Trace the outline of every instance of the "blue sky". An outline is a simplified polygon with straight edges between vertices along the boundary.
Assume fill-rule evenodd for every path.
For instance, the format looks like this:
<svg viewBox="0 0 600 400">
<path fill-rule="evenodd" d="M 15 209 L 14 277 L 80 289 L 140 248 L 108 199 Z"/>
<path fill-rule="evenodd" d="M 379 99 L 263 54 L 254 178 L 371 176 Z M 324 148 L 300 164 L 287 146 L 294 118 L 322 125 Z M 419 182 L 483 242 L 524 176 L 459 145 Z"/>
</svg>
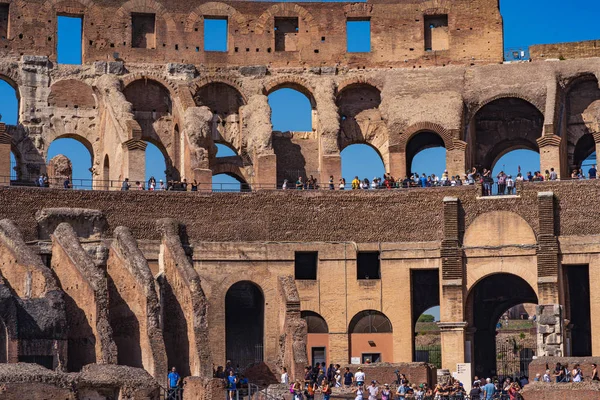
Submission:
<svg viewBox="0 0 600 400">
<path fill-rule="evenodd" d="M 533 44 L 586 40 L 600 38 L 600 24 L 596 23 L 600 15 L 600 8 L 596 1 L 586 0 L 569 2 L 554 0 L 500 0 L 505 30 L 505 49 L 523 48 Z M 311 129 L 310 104 L 304 96 L 290 89 L 283 89 L 272 94 L 269 98 L 273 111 L 274 130 L 290 130 L 303 131 Z M 342 174 L 348 180 L 356 175 L 370 179 L 383 174 L 383 164 L 375 151 L 366 145 L 354 145 L 342 150 Z M 81 59 L 81 24 L 77 18 L 59 17 L 59 63 L 79 63 Z M 57 154 L 65 154 L 72 160 L 74 167 L 74 178 L 90 179 L 91 157 L 85 148 L 73 139 L 60 139 L 50 145 L 49 158 Z M 515 176 L 519 165 L 524 172 L 539 170 L 539 155 L 532 151 L 516 150 L 501 158 L 494 169 L 495 174 L 502 169 Z M 445 151 L 442 147 L 421 151 L 415 158 L 412 167 L 412 171 L 440 174 L 445 168 Z M 205 50 L 224 51 L 227 47 L 226 37 L 227 23 L 223 20 L 207 20 L 205 31 Z M 348 26 L 349 41 L 348 51 L 364 51 L 370 48 L 369 22 L 350 22 Z M 16 123 L 16 110 L 14 92 L 10 86 L 0 80 L 0 112 L 5 123 Z M 146 174 L 158 177 L 164 176 L 164 161 L 161 153 L 154 145 L 148 145 Z M 226 176 L 215 176 L 215 182 L 234 186 L 219 186 L 235 189 L 237 180 Z M 218 156 L 234 154 L 227 148 L 220 145 Z"/>
</svg>

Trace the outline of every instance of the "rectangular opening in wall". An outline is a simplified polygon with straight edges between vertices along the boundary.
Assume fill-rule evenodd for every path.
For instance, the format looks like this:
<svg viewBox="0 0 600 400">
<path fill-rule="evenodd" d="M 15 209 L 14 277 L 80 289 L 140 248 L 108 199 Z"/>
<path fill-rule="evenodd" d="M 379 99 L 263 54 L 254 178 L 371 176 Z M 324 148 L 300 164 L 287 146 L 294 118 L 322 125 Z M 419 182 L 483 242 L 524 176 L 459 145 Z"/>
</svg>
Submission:
<svg viewBox="0 0 600 400">
<path fill-rule="evenodd" d="M 324 347 L 312 347 L 311 350 L 311 365 L 316 365 L 316 363 L 326 363 L 326 348 Z"/>
<path fill-rule="evenodd" d="M 381 357 L 381 353 L 362 353 L 361 358 L 361 363 L 364 364 L 378 363 L 382 362 Z"/>
<path fill-rule="evenodd" d="M 358 252 L 357 257 L 357 279 L 380 279 L 380 252 Z"/>
<path fill-rule="evenodd" d="M 9 4 L 0 4 L 0 39 L 7 39 L 9 36 Z"/>
<path fill-rule="evenodd" d="M 571 352 L 570 356 L 577 357 L 592 356 L 591 316 L 590 296 L 589 265 L 585 265 L 564 265 L 567 281 L 567 317 L 572 327 L 570 331 L 571 335 L 570 341 L 571 347 Z"/>
<path fill-rule="evenodd" d="M 317 280 L 317 274 L 318 252 L 295 252 L 295 280 Z"/>
<path fill-rule="evenodd" d="M 347 52 L 353 53 L 354 52 L 371 52 L 371 28 L 370 19 L 366 18 L 349 18 L 346 23 L 347 43 Z"/>
<path fill-rule="evenodd" d="M 156 49 L 156 21 L 155 14 L 141 13 L 132 13 L 131 17 L 132 25 L 132 41 L 131 43 L 133 48 L 139 48 Z"/>
<path fill-rule="evenodd" d="M 60 64 L 82 64 L 83 44 L 83 16 L 63 16 L 59 15 L 57 19 L 58 26 L 57 33 L 57 62 Z"/>
<path fill-rule="evenodd" d="M 275 51 L 297 51 L 298 36 L 299 30 L 299 22 L 298 18 L 280 17 L 275 17 L 274 23 L 275 45 Z"/>
<path fill-rule="evenodd" d="M 212 17 L 204 16 L 204 50 L 209 51 L 226 52 L 228 44 L 228 22 L 227 17 Z"/>
<path fill-rule="evenodd" d="M 424 17 L 424 23 L 425 29 L 424 31 L 425 51 L 430 51 L 447 50 L 449 47 L 448 15 L 429 15 Z"/>
</svg>

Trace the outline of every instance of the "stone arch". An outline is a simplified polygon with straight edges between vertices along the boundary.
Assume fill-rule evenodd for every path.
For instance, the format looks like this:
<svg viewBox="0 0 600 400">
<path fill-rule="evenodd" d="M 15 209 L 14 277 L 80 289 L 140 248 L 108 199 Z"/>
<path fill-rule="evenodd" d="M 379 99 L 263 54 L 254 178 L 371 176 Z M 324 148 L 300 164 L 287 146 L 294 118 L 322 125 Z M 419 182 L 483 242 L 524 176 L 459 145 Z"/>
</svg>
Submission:
<svg viewBox="0 0 600 400">
<path fill-rule="evenodd" d="M 202 88 L 213 83 L 221 83 L 229 86 L 239 92 L 243 99 L 245 104 L 247 102 L 248 96 L 245 92 L 242 81 L 234 79 L 224 76 L 208 76 L 197 80 L 192 84 L 192 91 L 195 93 Z"/>
<path fill-rule="evenodd" d="M 239 365 L 244 367 L 256 361 L 263 361 L 264 353 L 264 328 L 266 299 L 264 292 L 258 284 L 248 280 L 241 280 L 232 284 L 225 293 L 224 299 L 225 309 L 225 331 L 226 335 L 225 346 L 227 359 L 232 361 L 233 365 Z"/>
<path fill-rule="evenodd" d="M 149 80 L 157 82 L 164 86 L 170 93 L 171 97 L 175 98 L 179 96 L 179 86 L 165 78 L 161 75 L 156 73 L 151 72 L 145 73 L 139 72 L 137 73 L 130 74 L 122 78 L 123 86 L 124 90 L 128 86 L 134 82 L 138 80 Z"/>
<path fill-rule="evenodd" d="M 211 169 L 213 176 L 223 174 L 230 176 L 237 180 L 242 184 L 248 185 L 248 176 L 244 168 L 239 166 L 234 163 L 226 162 L 218 162 L 211 166 Z"/>
<path fill-rule="evenodd" d="M 495 95 L 479 103 L 468 111 L 469 120 L 475 117 L 478 112 L 484 107 L 489 104 L 497 100 L 508 98 L 515 98 L 520 99 L 531 104 L 544 116 L 544 104 L 529 96 L 518 93 L 509 92 Z"/>
<path fill-rule="evenodd" d="M 65 133 L 63 134 L 56 134 L 44 137 L 48 144 L 47 149 L 49 149 L 53 142 L 57 140 L 67 138 L 76 140 L 80 143 L 89 151 L 91 159 L 91 163 L 92 167 L 94 166 L 95 156 L 93 145 L 89 139 L 84 136 L 74 133 Z"/>
<path fill-rule="evenodd" d="M 538 140 L 542 137 L 544 124 L 544 115 L 538 106 L 519 95 L 513 96 L 501 95 L 487 101 L 475 113 L 468 128 L 467 137 L 473 165 L 478 168 L 491 168 L 496 161 L 503 155 L 513 150 L 526 149 L 539 152 Z"/>
<path fill-rule="evenodd" d="M 419 122 L 408 127 L 404 131 L 399 138 L 399 147 L 401 151 L 406 151 L 406 147 L 409 142 L 412 138 L 420 133 L 427 131 L 434 133 L 442 139 L 444 146 L 447 150 L 451 150 L 453 147 L 453 139 L 452 132 L 448 130 L 442 126 L 438 124 L 429 122 Z"/>
<path fill-rule="evenodd" d="M 145 12 L 154 13 L 165 21 L 167 27 L 167 31 L 171 32 L 176 30 L 177 28 L 175 21 L 168 11 L 165 6 L 158 1 L 154 0 L 130 0 L 121 5 L 121 6 L 116 13 L 119 18 L 127 20 L 132 12 Z"/>
<path fill-rule="evenodd" d="M 76 79 L 66 79 L 55 82 L 50 88 L 50 93 L 48 96 L 48 105 L 58 107 L 62 107 L 71 108 L 71 107 L 84 109 L 91 108 L 96 109 L 96 99 L 92 88 L 86 83 Z"/>
<path fill-rule="evenodd" d="M 263 34 L 269 21 L 272 21 L 275 16 L 280 17 L 293 17 L 297 16 L 308 24 L 310 31 L 314 31 L 318 28 L 314 21 L 313 15 L 305 8 L 296 3 L 279 3 L 270 7 L 264 12 L 260 16 L 257 21 L 255 27 L 255 33 L 261 35 Z"/>
<path fill-rule="evenodd" d="M 317 105 L 313 91 L 314 89 L 310 82 L 301 77 L 287 75 L 274 78 L 265 83 L 263 91 L 265 95 L 268 95 L 279 89 L 286 88 L 291 88 L 305 95 L 309 100 L 313 109 L 316 109 Z"/>
<path fill-rule="evenodd" d="M 246 99 L 240 90 L 236 87 L 227 82 L 213 81 L 201 85 L 197 85 L 194 97 L 197 106 L 208 106 L 213 114 L 226 115 L 231 114 L 235 109 L 235 113 L 239 113 L 239 108 L 246 104 Z M 209 93 L 209 87 L 213 87 L 215 91 L 220 93 Z M 227 97 L 225 104 L 222 104 L 223 97 Z"/>
<path fill-rule="evenodd" d="M 382 85 L 374 80 L 362 75 L 357 76 L 343 80 L 337 86 L 337 92 L 338 94 L 347 88 L 351 86 L 361 84 L 368 85 L 372 86 L 377 89 L 381 92 L 383 88 L 382 89 Z"/>
<path fill-rule="evenodd" d="M 393 333 L 393 327 L 391 322 L 385 314 L 376 310 L 363 310 L 354 315 L 348 325 L 348 333 Z"/>
<path fill-rule="evenodd" d="M 508 211 L 491 211 L 478 216 L 467 226 L 463 238 L 463 248 L 476 247 L 498 247 L 509 246 L 536 245 L 537 241 L 535 233 L 533 229 L 525 219 L 516 213 Z M 489 233 L 482 236 L 483 232 Z M 495 234 L 488 234 L 491 232 Z"/>
<path fill-rule="evenodd" d="M 184 31 L 189 33 L 193 31 L 194 27 L 198 21 L 206 15 L 213 16 L 227 16 L 238 25 L 241 34 L 248 34 L 249 30 L 246 17 L 230 5 L 219 2 L 207 2 L 196 7 L 188 16 L 185 23 Z"/>
</svg>

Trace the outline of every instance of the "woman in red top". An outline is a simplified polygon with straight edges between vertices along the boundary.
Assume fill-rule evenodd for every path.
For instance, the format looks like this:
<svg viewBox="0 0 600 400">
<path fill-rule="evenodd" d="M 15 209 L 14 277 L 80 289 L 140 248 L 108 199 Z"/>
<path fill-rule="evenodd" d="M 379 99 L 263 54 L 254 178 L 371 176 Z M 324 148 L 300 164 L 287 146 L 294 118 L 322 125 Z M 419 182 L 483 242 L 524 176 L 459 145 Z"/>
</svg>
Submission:
<svg viewBox="0 0 600 400">
<path fill-rule="evenodd" d="M 519 393 L 520 389 L 517 383 L 515 381 L 514 384 L 513 382 L 508 390 L 508 393 L 510 400 L 517 400 L 521 399 L 521 397 Z"/>
</svg>

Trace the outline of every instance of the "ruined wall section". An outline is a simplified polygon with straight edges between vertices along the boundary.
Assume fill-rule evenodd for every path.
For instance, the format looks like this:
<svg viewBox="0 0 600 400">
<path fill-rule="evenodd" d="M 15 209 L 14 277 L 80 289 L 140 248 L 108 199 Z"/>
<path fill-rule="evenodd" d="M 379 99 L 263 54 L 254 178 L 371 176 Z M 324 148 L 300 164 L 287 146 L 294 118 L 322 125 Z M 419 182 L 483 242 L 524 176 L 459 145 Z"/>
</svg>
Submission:
<svg viewBox="0 0 600 400">
<path fill-rule="evenodd" d="M 302 379 L 304 372 L 303 368 L 308 364 L 308 359 L 306 342 L 307 338 L 307 330 L 306 321 L 300 317 L 300 297 L 293 276 L 283 276 L 279 278 L 278 290 L 281 299 L 280 308 L 280 367 L 287 367 L 291 380 Z"/>
<path fill-rule="evenodd" d="M 531 59 L 535 61 L 542 59 L 572 59 L 596 57 L 600 57 L 600 40 L 591 40 L 587 41 L 549 44 L 535 45 L 530 46 L 529 50 Z"/>
<path fill-rule="evenodd" d="M 115 238 L 112 243 L 107 264 L 107 271 L 109 282 L 110 319 L 114 337 L 118 350 L 118 360 L 120 365 L 128 365 L 145 369 L 160 382 L 165 381 L 168 368 L 166 352 L 160 322 L 160 305 L 155 286 L 155 282 L 147 262 L 128 228 L 118 227 L 114 233 Z"/>
<path fill-rule="evenodd" d="M 162 63 L 180 59 L 182 63 L 213 65 L 245 65 L 316 66 L 339 63 L 360 66 L 398 66 L 491 63 L 502 62 L 502 20 L 496 1 L 478 0 L 468 3 L 455 0 L 435 1 L 348 3 L 287 3 L 275 4 L 267 2 L 195 2 L 154 0 L 146 2 L 118 1 L 53 2 L 34 0 L 27 3 L 12 2 L 4 28 L 6 32 L 1 55 L 35 54 L 49 57 L 51 61 L 56 62 L 57 16 L 64 14 L 83 17 L 83 58 L 86 63 L 111 59 L 116 51 L 127 62 L 143 62 L 152 59 Z M 371 21 L 371 52 L 348 53 L 346 47 L 346 20 Z M 228 19 L 227 51 L 205 51 L 204 22 L 211 18 Z"/>
<path fill-rule="evenodd" d="M 159 261 L 161 276 L 159 283 L 161 284 L 161 300 L 163 304 L 163 331 L 169 364 L 176 367 L 183 376 L 190 375 L 204 377 L 212 377 L 212 367 L 208 334 L 208 325 L 207 314 L 208 303 L 201 285 L 200 279 L 185 251 L 183 246 L 179 223 L 171 219 L 160 219 L 158 223 L 158 229 L 162 235 Z"/>
<path fill-rule="evenodd" d="M 93 363 L 108 364 L 117 364 L 117 348 L 114 342 L 112 329 L 109 320 L 109 306 L 107 280 L 105 276 L 82 247 L 74 230 L 68 223 L 60 223 L 52 235 L 52 259 L 51 266 L 60 283 L 65 295 L 67 318 L 69 328 L 68 341 L 68 368 L 72 371 L 79 371 L 84 365 Z"/>
</svg>

